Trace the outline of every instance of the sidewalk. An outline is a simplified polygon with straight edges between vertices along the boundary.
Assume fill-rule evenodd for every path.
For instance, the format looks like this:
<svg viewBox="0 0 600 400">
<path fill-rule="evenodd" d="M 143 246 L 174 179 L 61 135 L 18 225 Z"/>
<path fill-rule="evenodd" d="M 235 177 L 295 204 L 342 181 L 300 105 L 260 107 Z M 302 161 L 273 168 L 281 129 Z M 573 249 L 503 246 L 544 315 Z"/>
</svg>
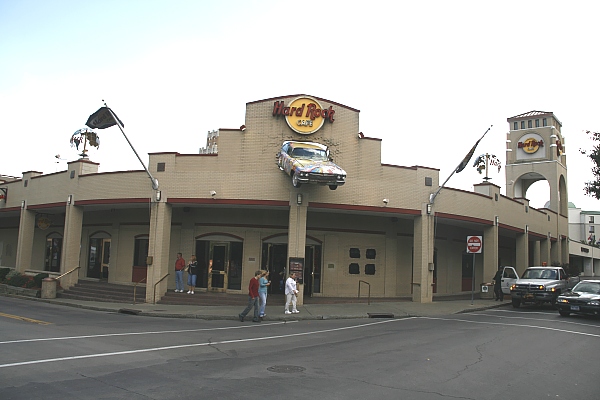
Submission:
<svg viewBox="0 0 600 400">
<path fill-rule="evenodd" d="M 305 304 L 297 308 L 301 313 L 288 315 L 284 314 L 284 304 L 267 303 L 265 321 L 294 320 L 350 319 L 357 318 L 401 318 L 417 316 L 440 316 L 478 311 L 511 305 L 510 301 L 497 302 L 492 299 L 463 299 L 451 300 L 446 299 L 429 303 L 419 303 L 407 301 L 390 302 L 352 303 L 320 304 Z M 50 299 L 26 298 L 31 300 L 72 307 L 107 312 L 124 313 L 145 316 L 175 318 L 190 318 L 212 320 L 237 320 L 239 313 L 244 310 L 244 306 L 199 306 L 191 305 L 135 304 L 100 302 L 65 299 Z M 253 315 L 249 314 L 246 319 L 250 321 Z M 20 296 L 10 296 L 12 297 L 25 298 Z"/>
</svg>

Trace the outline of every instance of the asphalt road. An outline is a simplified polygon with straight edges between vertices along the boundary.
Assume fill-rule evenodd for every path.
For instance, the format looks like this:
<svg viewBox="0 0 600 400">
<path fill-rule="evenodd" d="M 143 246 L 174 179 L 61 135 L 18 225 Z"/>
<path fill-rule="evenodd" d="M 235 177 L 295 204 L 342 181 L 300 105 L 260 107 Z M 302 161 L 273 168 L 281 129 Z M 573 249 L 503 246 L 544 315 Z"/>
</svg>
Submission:
<svg viewBox="0 0 600 400">
<path fill-rule="evenodd" d="M 600 320 L 586 317 L 561 317 L 551 308 L 504 308 L 435 318 L 369 319 L 244 323 L 237 321 L 157 318 L 93 311 L 0 297 L 0 399 L 188 399 L 485 399 L 600 398 L 600 385 L 597 374 L 600 357 Z"/>
</svg>

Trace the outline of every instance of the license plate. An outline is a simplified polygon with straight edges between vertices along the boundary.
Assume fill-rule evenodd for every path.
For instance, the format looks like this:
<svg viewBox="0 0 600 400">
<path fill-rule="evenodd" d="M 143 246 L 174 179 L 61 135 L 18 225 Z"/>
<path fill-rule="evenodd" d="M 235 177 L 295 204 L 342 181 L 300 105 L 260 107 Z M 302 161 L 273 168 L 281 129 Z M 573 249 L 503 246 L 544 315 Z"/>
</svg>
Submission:
<svg viewBox="0 0 600 400">
<path fill-rule="evenodd" d="M 534 297 L 534 295 L 532 294 L 525 294 L 524 297 L 526 299 L 533 299 Z"/>
<path fill-rule="evenodd" d="M 572 311 L 579 311 L 580 309 L 580 307 L 579 306 L 571 305 L 570 308 Z"/>
</svg>

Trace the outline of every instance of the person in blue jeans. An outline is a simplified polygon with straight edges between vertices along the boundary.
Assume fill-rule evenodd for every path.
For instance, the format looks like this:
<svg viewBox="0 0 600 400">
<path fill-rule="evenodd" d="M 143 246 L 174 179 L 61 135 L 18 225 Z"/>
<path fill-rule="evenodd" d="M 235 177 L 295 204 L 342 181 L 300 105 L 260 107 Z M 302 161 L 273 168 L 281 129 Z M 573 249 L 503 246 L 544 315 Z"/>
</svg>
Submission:
<svg viewBox="0 0 600 400">
<path fill-rule="evenodd" d="M 185 267 L 185 261 L 182 257 L 182 253 L 177 253 L 177 258 L 175 264 L 175 273 L 176 287 L 175 292 L 177 293 L 178 292 L 183 293 L 184 290 L 183 275 Z"/>
<path fill-rule="evenodd" d="M 259 317 L 265 317 L 265 308 L 267 300 L 267 289 L 270 285 L 272 281 L 268 280 L 269 275 L 269 271 L 262 271 L 259 281 L 259 287 L 258 291 L 260 300 L 260 306 Z"/>
</svg>

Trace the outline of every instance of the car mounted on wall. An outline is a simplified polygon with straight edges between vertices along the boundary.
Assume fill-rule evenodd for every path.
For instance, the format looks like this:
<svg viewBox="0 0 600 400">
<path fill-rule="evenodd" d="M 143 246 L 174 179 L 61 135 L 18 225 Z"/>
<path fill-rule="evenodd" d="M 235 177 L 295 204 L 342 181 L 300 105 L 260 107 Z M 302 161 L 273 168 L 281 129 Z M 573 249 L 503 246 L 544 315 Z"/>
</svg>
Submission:
<svg viewBox="0 0 600 400">
<path fill-rule="evenodd" d="M 276 155 L 278 167 L 290 176 L 294 187 L 299 188 L 301 184 L 308 183 L 328 185 L 331 190 L 335 190 L 339 186 L 344 185 L 346 180 L 346 172 L 340 167 L 334 163 L 327 147 L 321 144 L 313 142 L 285 141 L 280 150 Z"/>
</svg>

